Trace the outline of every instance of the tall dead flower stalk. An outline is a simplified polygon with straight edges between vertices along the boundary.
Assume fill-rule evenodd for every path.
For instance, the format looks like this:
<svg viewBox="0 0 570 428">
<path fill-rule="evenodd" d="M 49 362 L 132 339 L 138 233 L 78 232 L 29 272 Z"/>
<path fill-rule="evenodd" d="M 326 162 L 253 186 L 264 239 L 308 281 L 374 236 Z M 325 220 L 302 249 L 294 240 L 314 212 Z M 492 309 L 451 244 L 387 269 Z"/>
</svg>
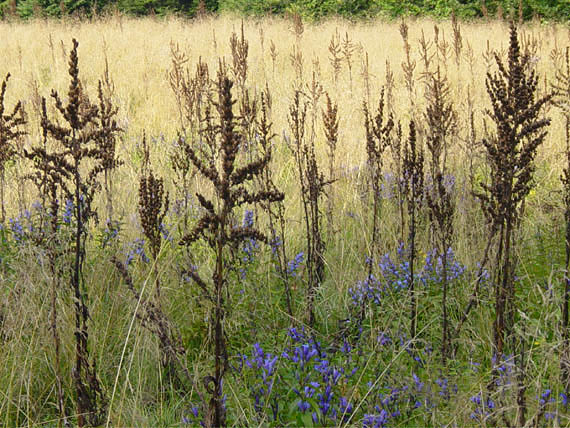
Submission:
<svg viewBox="0 0 570 428">
<path fill-rule="evenodd" d="M 13 158 L 18 152 L 13 143 L 26 133 L 19 128 L 26 123 L 22 102 L 17 102 L 11 113 L 8 113 L 4 104 L 8 81 L 11 74 L 7 74 L 0 88 L 0 203 L 1 207 L 0 216 L 0 223 L 4 224 L 6 219 L 5 195 L 6 181 L 6 163 Z"/>
<path fill-rule="evenodd" d="M 437 255 L 442 259 L 442 344 L 441 349 L 442 363 L 446 366 L 450 348 L 450 329 L 448 311 L 448 257 L 453 235 L 453 217 L 455 209 L 452 191 L 444 182 L 448 173 L 447 157 L 451 138 L 454 134 L 457 121 L 455 112 L 449 100 L 450 96 L 450 90 L 445 77 L 441 73 L 438 65 L 437 71 L 428 75 L 426 83 L 428 107 L 425 114 L 427 126 L 427 135 L 426 146 L 430 156 L 429 169 L 431 181 L 431 187 L 427 194 L 427 200 L 437 245 Z"/>
<path fill-rule="evenodd" d="M 216 84 L 218 99 L 214 105 L 218 115 L 218 124 L 212 124 L 214 128 L 203 130 L 210 135 L 205 138 L 211 152 L 217 152 L 218 163 L 213 163 L 191 147 L 187 151 L 189 158 L 201 175 L 209 181 L 215 196 L 211 198 L 200 192 L 196 194 L 198 200 L 204 211 L 193 230 L 182 239 L 181 243 L 187 247 L 199 239 L 207 243 L 214 255 L 215 263 L 211 282 L 206 281 L 196 269 L 190 269 L 187 273 L 193 281 L 202 291 L 205 299 L 212 306 L 211 327 L 213 332 L 214 352 L 214 374 L 204 378 L 204 385 L 211 397 L 207 410 L 205 424 L 209 427 L 225 426 L 226 422 L 222 388 L 224 375 L 228 367 L 228 354 L 225 333 L 225 317 L 231 304 L 230 297 L 227 292 L 230 254 L 230 249 L 249 239 L 267 242 L 267 237 L 252 225 L 235 226 L 232 221 L 234 210 L 246 204 L 279 202 L 283 200 L 284 194 L 275 190 L 265 190 L 254 192 L 248 189 L 247 183 L 261 174 L 269 164 L 271 158 L 270 151 L 263 157 L 240 166 L 238 157 L 239 149 L 245 138 L 239 131 L 239 124 L 233 112 L 234 99 L 231 92 L 233 83 L 227 76 L 225 68 L 221 63 Z"/>
<path fill-rule="evenodd" d="M 562 323 L 563 350 L 560 361 L 562 378 L 562 384 L 567 395 L 570 391 L 570 332 L 569 323 L 570 289 L 570 277 L 569 273 L 570 261 L 570 56 L 569 52 L 570 48 L 566 47 L 564 62 L 556 71 L 556 76 L 553 88 L 556 92 L 556 97 L 554 103 L 560 110 L 564 116 L 565 142 L 566 142 L 565 153 L 566 161 L 561 179 L 563 190 L 565 229 L 565 273 L 562 312 L 563 316 Z"/>
</svg>

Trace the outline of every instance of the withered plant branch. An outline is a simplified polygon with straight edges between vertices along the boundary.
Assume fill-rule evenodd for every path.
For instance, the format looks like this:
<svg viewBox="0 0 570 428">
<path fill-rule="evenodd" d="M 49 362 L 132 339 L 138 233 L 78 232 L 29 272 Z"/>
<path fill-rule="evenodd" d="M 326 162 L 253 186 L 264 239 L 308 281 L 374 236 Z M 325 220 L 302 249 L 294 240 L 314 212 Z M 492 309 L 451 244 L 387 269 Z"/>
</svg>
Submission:
<svg viewBox="0 0 570 428">
<path fill-rule="evenodd" d="M 383 177 L 383 160 L 384 153 L 391 143 L 393 130 L 395 125 L 391 113 L 385 114 L 385 107 L 384 98 L 385 92 L 383 87 L 380 95 L 376 112 L 372 115 L 366 102 L 363 103 L 365 135 L 366 135 L 366 147 L 368 166 L 370 170 L 370 178 L 373 195 L 373 202 L 371 232 L 371 240 L 369 258 L 368 279 L 373 275 L 372 270 L 379 252 L 379 225 L 381 213 L 381 192 Z M 361 308 L 361 316 L 364 316 L 363 312 L 365 308 Z"/>
<path fill-rule="evenodd" d="M 442 331 L 441 355 L 443 366 L 447 364 L 450 348 L 450 330 L 448 314 L 448 254 L 453 236 L 453 219 L 455 208 L 453 197 L 453 189 L 446 187 L 444 181 L 448 171 L 447 156 L 451 142 L 455 135 L 457 124 L 457 116 L 450 100 L 450 91 L 447 79 L 441 72 L 439 65 L 436 72 L 428 73 L 425 84 L 427 104 L 425 119 L 427 126 L 427 137 L 426 142 L 427 150 L 430 155 L 429 162 L 431 188 L 426 192 L 428 207 L 436 241 L 437 254 L 442 260 Z"/>
<path fill-rule="evenodd" d="M 77 426 L 98 425 L 106 411 L 106 398 L 98 379 L 95 362 L 90 361 L 88 345 L 88 288 L 83 277 L 83 269 L 86 253 L 86 243 L 89 221 L 97 215 L 92 208 L 92 202 L 95 194 L 101 187 L 97 177 L 103 172 L 117 166 L 114 154 L 114 139 L 119 130 L 113 118 L 116 112 L 109 99 L 103 96 L 101 86 L 99 88 L 99 106 L 92 104 L 83 89 L 79 77 L 78 54 L 78 42 L 74 39 L 69 61 L 70 83 L 65 104 L 57 92 L 53 90 L 51 95 L 56 108 L 63 120 L 53 120 L 48 117 L 45 98 L 42 102 L 41 122 L 43 137 L 43 146 L 33 147 L 31 151 L 23 154 L 34 162 L 35 171 L 30 175 L 41 190 L 45 191 L 51 188 L 52 201 L 55 194 L 60 192 L 73 202 L 73 213 L 74 225 L 73 242 L 69 243 L 73 252 L 73 262 L 70 270 L 70 274 L 75 320 L 75 364 L 72 372 L 77 410 Z M 48 138 L 57 141 L 57 151 L 49 151 L 47 142 Z"/>
<path fill-rule="evenodd" d="M 401 62 L 401 67 L 403 72 L 406 86 L 412 107 L 412 109 L 415 105 L 414 96 L 414 73 L 416 66 L 416 62 L 411 57 L 411 46 L 410 46 L 408 33 L 409 27 L 403 20 L 399 26 L 400 32 L 404 45 L 405 61 Z"/>
<path fill-rule="evenodd" d="M 201 131 L 205 143 L 208 147 L 208 152 L 198 151 L 191 146 L 187 146 L 187 153 L 191 162 L 208 181 L 213 191 L 213 197 L 209 197 L 203 192 L 197 193 L 197 197 L 204 211 L 195 228 L 183 238 L 180 243 L 187 246 L 200 239 L 207 243 L 214 253 L 215 265 L 210 283 L 204 280 L 192 269 L 187 274 L 201 289 L 206 299 L 212 303 L 211 329 L 213 333 L 214 351 L 214 374 L 203 378 L 204 384 L 211 397 L 206 414 L 205 426 L 225 426 L 226 422 L 223 400 L 222 381 L 228 366 L 225 332 L 225 318 L 231 303 L 227 297 L 228 275 L 231 265 L 230 249 L 241 242 L 251 239 L 267 242 L 265 235 L 254 227 L 234 227 L 232 220 L 235 209 L 245 204 L 259 203 L 266 204 L 282 201 L 285 195 L 273 188 L 257 191 L 247 189 L 247 183 L 263 175 L 271 159 L 270 152 L 266 152 L 263 157 L 243 164 L 240 148 L 245 140 L 243 129 L 233 111 L 235 101 L 232 95 L 233 82 L 228 78 L 226 68 L 220 63 L 216 84 L 217 100 L 211 104 L 217 113 Z"/>
<path fill-rule="evenodd" d="M 118 108 L 113 106 L 111 98 L 113 85 L 108 74 L 108 66 L 106 66 L 106 70 L 103 81 L 99 81 L 98 86 L 99 116 L 99 120 L 100 132 L 96 136 L 97 148 L 91 153 L 95 157 L 101 157 L 101 163 L 99 168 L 94 169 L 94 174 L 98 174 L 102 170 L 104 174 L 104 189 L 106 197 L 107 211 L 107 221 L 113 222 L 113 185 L 112 172 L 125 163 L 116 156 L 116 145 L 117 133 L 122 130 L 118 126 L 115 118 L 118 112 Z"/>
<path fill-rule="evenodd" d="M 570 338 L 569 317 L 570 295 L 570 277 L 569 273 L 570 261 L 570 52 L 570 48 L 566 46 L 564 61 L 556 70 L 555 81 L 552 85 L 553 89 L 556 93 L 556 97 L 553 100 L 554 105 L 559 109 L 564 116 L 565 136 L 565 157 L 566 162 L 560 179 L 563 187 L 564 218 L 565 222 L 565 257 L 564 284 L 562 310 L 562 329 L 563 347 L 560 358 L 561 380 L 566 394 L 570 393 Z"/>
<path fill-rule="evenodd" d="M 403 169 L 404 191 L 408 206 L 409 228 L 408 246 L 409 258 L 409 266 L 410 272 L 408 280 L 408 288 L 410 296 L 410 303 L 411 307 L 410 316 L 410 336 L 413 341 L 416 337 L 417 333 L 417 309 L 418 303 L 415 288 L 415 273 L 417 221 L 418 212 L 424 192 L 424 155 L 423 148 L 419 145 L 417 140 L 415 122 L 411 121 L 409 128 L 409 137 L 403 152 Z"/>
<path fill-rule="evenodd" d="M 329 169 L 328 173 L 330 182 L 334 182 L 336 180 L 335 173 L 335 158 L 338 140 L 338 129 L 339 125 L 338 110 L 338 105 L 332 102 L 328 93 L 325 93 L 327 102 L 326 105 L 326 110 L 323 110 L 322 115 L 323 126 L 328 150 Z M 334 231 L 333 216 L 334 194 L 332 187 L 327 194 L 328 199 L 327 210 L 327 221 L 330 237 Z"/>
<path fill-rule="evenodd" d="M 534 162 L 537 150 L 544 140 L 550 120 L 540 117 L 541 111 L 553 98 L 553 94 L 537 97 L 538 83 L 539 79 L 528 52 L 522 53 L 515 24 L 510 22 L 510 42 L 508 52 L 508 61 L 505 65 L 496 53 L 495 56 L 498 71 L 493 74 L 487 73 L 486 85 L 492 108 L 487 113 L 495 125 L 495 133 L 483 141 L 490 169 L 490 182 L 481 183 L 482 191 L 476 193 L 488 222 L 492 225 L 490 230 L 498 236 L 497 260 L 492 277 L 495 287 L 495 317 L 493 325 L 493 352 L 497 359 L 506 353 L 507 344 L 511 343 L 513 348 L 515 340 L 513 330 L 518 307 L 515 298 L 515 234 L 519 230 L 526 197 L 533 186 Z M 517 398 L 517 417 L 524 419 L 526 408 L 523 391 Z M 524 375 L 524 367 L 519 366 L 519 374 Z M 490 382 L 489 389 L 494 389 L 494 382 Z M 499 375 L 495 369 L 493 380 Z"/>
<path fill-rule="evenodd" d="M 169 199 L 168 192 L 165 193 L 164 188 L 163 179 L 155 176 L 150 168 L 146 174 L 141 175 L 139 182 L 139 213 L 144 234 L 149 243 L 153 260 L 157 259 L 162 242 L 162 233 L 164 225 L 163 222 L 169 207 Z"/>
<path fill-rule="evenodd" d="M 308 103 L 301 101 L 301 92 L 297 90 L 294 95 L 293 101 L 289 108 L 289 126 L 292 132 L 293 142 L 290 147 L 294 155 L 301 192 L 301 201 L 303 210 L 307 245 L 307 260 L 306 264 L 308 276 L 307 283 L 308 319 L 310 327 L 314 326 L 315 319 L 314 306 L 316 291 L 324 279 L 324 252 L 325 246 L 321 231 L 321 214 L 319 206 L 325 187 L 330 183 L 319 170 L 315 154 L 314 140 L 305 138 L 306 122 L 306 115 Z"/>
<path fill-rule="evenodd" d="M 248 58 L 248 54 L 249 44 L 244 35 L 244 23 L 242 19 L 240 36 L 239 39 L 235 32 L 231 34 L 230 45 L 232 56 L 232 73 L 236 84 L 242 93 L 245 91 L 245 83 L 247 78 L 248 64 L 247 62 Z"/>
<path fill-rule="evenodd" d="M 341 40 L 340 35 L 337 28 L 331 37 L 331 39 L 328 47 L 329 55 L 330 53 L 329 59 L 333 72 L 333 76 L 335 85 L 337 85 L 342 65 L 342 55 Z"/>
<path fill-rule="evenodd" d="M 24 110 L 21 101 L 17 102 L 13 108 L 11 113 L 8 113 L 5 104 L 5 96 L 10 75 L 8 72 L 0 87 L 0 209 L 0 223 L 4 224 L 6 217 L 5 197 L 6 179 L 6 163 L 14 159 L 18 152 L 15 144 L 21 136 L 27 133 L 20 128 L 27 123 Z"/>
<path fill-rule="evenodd" d="M 551 93 L 537 100 L 536 95 L 538 77 L 534 69 L 530 65 L 531 57 L 521 54 L 515 24 L 511 23 L 508 63 L 505 65 L 495 53 L 498 72 L 492 75 L 488 73 L 486 82 L 487 90 L 492 107 L 487 113 L 496 126 L 496 134 L 483 141 L 491 171 L 490 183 L 481 183 L 482 191 L 476 193 L 485 214 L 492 226 L 490 230 L 499 233 L 498 262 L 494 278 L 496 282 L 496 316 L 494 328 L 494 350 L 498 356 L 503 354 L 505 338 L 510 336 L 514 321 L 515 307 L 513 240 L 520 218 L 524 201 L 533 185 L 534 163 L 536 152 L 546 136 L 546 128 L 551 120 L 539 118 L 540 110 L 553 98 Z"/>
<path fill-rule="evenodd" d="M 156 336 L 159 341 L 162 352 L 165 365 L 172 368 L 177 367 L 192 387 L 186 389 L 195 391 L 199 398 L 203 411 L 207 411 L 206 402 L 198 387 L 198 383 L 195 378 L 191 375 L 185 362 L 187 349 L 184 346 L 179 332 L 173 327 L 171 322 L 160 306 L 151 300 L 143 297 L 135 286 L 132 277 L 127 268 L 118 258 L 112 256 L 111 260 L 135 300 L 140 303 L 142 311 L 137 311 L 135 315 L 143 327 Z M 180 380 L 176 372 L 171 373 L 179 382 Z"/>
</svg>

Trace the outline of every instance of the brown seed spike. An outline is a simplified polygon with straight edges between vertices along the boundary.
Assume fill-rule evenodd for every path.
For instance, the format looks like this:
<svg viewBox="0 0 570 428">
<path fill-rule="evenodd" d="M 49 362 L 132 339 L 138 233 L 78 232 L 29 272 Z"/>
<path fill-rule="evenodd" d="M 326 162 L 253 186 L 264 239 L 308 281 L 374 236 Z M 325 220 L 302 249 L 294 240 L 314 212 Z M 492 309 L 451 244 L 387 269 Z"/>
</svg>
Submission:
<svg viewBox="0 0 570 428">
<path fill-rule="evenodd" d="M 482 142 L 486 150 L 490 168 L 490 181 L 481 185 L 482 191 L 477 194 L 484 212 L 491 226 L 490 240 L 499 235 L 499 248 L 504 249 L 497 260 L 494 275 L 496 289 L 494 331 L 494 352 L 500 355 L 506 352 L 505 347 L 511 337 L 516 315 L 515 298 L 514 247 L 515 243 L 514 236 L 520 224 L 524 202 L 533 185 L 534 159 L 538 148 L 544 140 L 550 120 L 540 117 L 542 108 L 551 101 L 553 94 L 549 94 L 537 99 L 538 77 L 534 68 L 530 66 L 530 55 L 521 55 L 516 26 L 512 21 L 510 27 L 510 41 L 507 64 L 503 64 L 499 57 L 495 55 L 498 71 L 493 74 L 488 73 L 486 81 L 487 91 L 492 107 L 488 114 L 495 125 L 496 132 Z"/>
<path fill-rule="evenodd" d="M 1 208 L 0 219 L 0 223 L 4 223 L 6 218 L 5 199 L 5 173 L 6 163 L 14 158 L 17 153 L 15 142 L 26 133 L 19 128 L 26 124 L 25 113 L 21 102 L 17 103 L 10 114 L 6 114 L 6 108 L 4 104 L 8 81 L 11 75 L 8 73 L 1 86 L 0 91 L 0 202 Z"/>
<path fill-rule="evenodd" d="M 190 145 L 185 146 L 187 157 L 209 184 L 214 195 L 211 199 L 201 194 L 196 195 L 200 204 L 204 209 L 200 218 L 192 230 L 179 243 L 188 247 L 197 240 L 202 240 L 211 248 L 215 255 L 215 267 L 209 283 L 192 270 L 189 275 L 193 282 L 201 288 L 208 301 L 214 306 L 210 326 L 215 346 L 215 369 L 212 376 L 208 376 L 207 389 L 212 396 L 209 403 L 205 404 L 206 424 L 210 426 L 220 426 L 225 424 L 225 412 L 221 387 L 224 375 L 228 367 L 224 318 L 228 308 L 226 300 L 228 277 L 231 268 L 229 260 L 231 249 L 248 239 L 266 240 L 265 235 L 254 227 L 236 228 L 232 223 L 237 208 L 250 203 L 269 204 L 283 199 L 283 195 L 275 190 L 249 191 L 250 181 L 267 173 L 271 153 L 268 149 L 261 158 L 245 161 L 239 149 L 245 138 L 243 126 L 239 126 L 240 119 L 235 116 L 233 110 L 234 100 L 232 94 L 233 83 L 227 75 L 225 66 L 221 60 L 216 83 L 217 100 L 207 99 L 205 109 L 206 115 L 200 133 L 206 147 L 200 150 Z M 269 125 L 265 117 L 259 124 L 265 132 L 263 138 L 268 139 Z M 263 97 L 261 111 L 264 116 L 267 112 L 266 104 Z M 267 141 L 261 144 L 266 147 Z"/>
</svg>

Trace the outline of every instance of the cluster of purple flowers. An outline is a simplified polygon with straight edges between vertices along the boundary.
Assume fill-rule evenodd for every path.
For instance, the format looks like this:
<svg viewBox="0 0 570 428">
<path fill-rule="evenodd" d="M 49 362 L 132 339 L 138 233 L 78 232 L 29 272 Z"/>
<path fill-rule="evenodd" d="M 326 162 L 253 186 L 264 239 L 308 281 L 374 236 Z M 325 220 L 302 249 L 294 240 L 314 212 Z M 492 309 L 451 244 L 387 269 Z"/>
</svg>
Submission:
<svg viewBox="0 0 570 428">
<path fill-rule="evenodd" d="M 8 219 L 9 230 L 13 239 L 16 244 L 21 244 L 31 239 L 32 241 L 39 236 L 43 232 L 40 226 L 42 223 L 42 217 L 47 218 L 47 215 L 41 207 L 41 205 L 35 204 L 34 209 L 31 211 L 26 209 L 17 217 Z M 47 222 L 43 220 L 43 227 L 45 228 Z"/>
<path fill-rule="evenodd" d="M 475 408 L 470 415 L 471 419 L 476 421 L 482 423 L 489 417 L 494 410 L 496 406 L 494 402 L 490 397 L 484 398 L 480 392 L 469 399 L 474 405 L 475 403 Z"/>
<path fill-rule="evenodd" d="M 438 284 L 443 282 L 444 278 L 443 265 L 443 256 L 434 249 L 427 254 L 426 257 L 425 262 L 420 279 L 424 285 L 430 283 Z M 466 267 L 455 259 L 455 255 L 451 247 L 447 249 L 446 272 L 447 281 L 451 282 L 461 277 L 466 272 Z"/>
<path fill-rule="evenodd" d="M 313 423 L 319 425 L 337 424 L 348 420 L 353 411 L 353 405 L 348 397 L 342 393 L 344 388 L 355 375 L 359 369 L 357 362 L 353 355 L 355 349 L 345 340 L 336 355 L 328 355 L 319 342 L 305 333 L 304 330 L 299 331 L 292 327 L 288 332 L 293 344 L 282 353 L 282 357 L 290 362 L 289 365 L 297 385 L 292 389 L 296 396 L 298 410 L 303 414 L 310 415 Z"/>
<path fill-rule="evenodd" d="M 117 241 L 121 230 L 122 225 L 119 221 L 107 219 L 105 223 L 105 227 L 102 232 L 100 240 L 102 249 L 106 247 L 112 243 Z"/>
<path fill-rule="evenodd" d="M 297 418 L 300 424 L 311 423 L 321 425 L 335 425 L 342 421 L 347 421 L 353 411 L 354 407 L 349 398 L 341 393 L 348 381 L 359 369 L 353 363 L 351 354 L 354 350 L 347 342 L 340 348 L 338 354 L 345 364 L 333 363 L 320 344 L 310 337 L 302 330 L 292 328 L 287 332 L 292 344 L 279 355 L 266 352 L 256 343 L 250 356 L 240 354 L 238 371 L 248 383 L 248 388 L 254 403 L 254 408 L 260 419 L 266 414 L 270 420 L 279 423 L 292 416 Z M 291 415 L 291 410 L 297 415 Z"/>
<path fill-rule="evenodd" d="M 380 196 L 384 199 L 391 199 L 399 195 L 405 185 L 405 179 L 387 171 L 383 176 L 380 189 Z M 446 191 L 446 193 L 451 194 L 455 191 L 456 185 L 456 177 L 452 174 L 447 174 L 443 176 L 443 185 Z M 435 189 L 434 183 L 431 177 L 427 176 L 425 184 L 425 194 L 433 194 Z"/>
<path fill-rule="evenodd" d="M 513 379 L 513 370 L 515 366 L 515 360 L 513 354 L 505 355 L 503 354 L 499 359 L 496 354 L 492 358 L 492 367 L 493 371 L 497 374 L 495 381 L 496 386 L 502 389 L 508 388 L 512 385 Z"/>
<path fill-rule="evenodd" d="M 304 260 L 304 252 L 300 251 L 294 258 L 288 262 L 287 271 L 288 275 L 293 276 L 293 277 L 297 276 L 298 272 L 299 269 Z"/>
<path fill-rule="evenodd" d="M 9 221 L 10 230 L 14 239 L 17 243 L 20 243 L 24 241 L 26 233 L 25 232 L 21 216 L 20 216 L 16 218 L 10 218 Z"/>
<path fill-rule="evenodd" d="M 138 238 L 133 241 L 127 245 L 126 258 L 125 264 L 128 266 L 137 258 L 144 263 L 150 262 L 150 260 L 146 254 L 144 246 L 145 242 L 143 239 Z"/>
<path fill-rule="evenodd" d="M 70 225 L 73 217 L 74 205 L 73 200 L 69 199 L 66 199 L 65 204 L 62 220 L 66 224 Z"/>
<path fill-rule="evenodd" d="M 21 244 L 26 241 L 38 241 L 40 237 L 51 230 L 51 214 L 38 200 L 32 203 L 31 210 L 26 209 L 21 214 L 16 217 L 8 219 L 8 230 L 10 231 L 12 238 L 16 244 Z M 67 226 L 72 226 L 74 215 L 74 202 L 70 199 L 66 199 L 61 216 L 57 222 L 57 228 L 58 232 L 71 229 Z"/>
<path fill-rule="evenodd" d="M 275 375 L 278 356 L 270 353 L 265 353 L 260 344 L 257 343 L 253 345 L 253 350 L 251 358 L 244 354 L 240 355 L 240 366 L 239 371 L 247 370 L 253 374 L 251 384 L 249 388 L 254 402 L 254 409 L 259 415 L 269 406 L 271 410 L 273 421 L 277 421 L 279 409 L 279 402 L 276 395 L 272 395 L 274 384 L 277 380 Z"/>
<path fill-rule="evenodd" d="M 190 406 L 189 413 L 188 415 L 182 417 L 182 424 L 185 425 L 198 426 L 205 427 L 205 424 L 203 419 L 200 415 L 199 408 L 196 406 Z"/>
<path fill-rule="evenodd" d="M 240 275 L 242 279 L 244 279 L 251 264 L 255 261 L 256 253 L 259 249 L 259 244 L 256 240 L 252 238 L 247 238 L 242 244 L 242 255 L 241 257 L 242 267 L 240 267 Z M 247 228 L 252 228 L 254 225 L 254 214 L 252 210 L 246 210 L 242 222 L 242 227 Z"/>
<path fill-rule="evenodd" d="M 389 254 L 385 254 L 378 263 L 379 277 L 373 274 L 369 275 L 367 279 L 357 282 L 356 286 L 349 288 L 349 293 L 355 306 L 371 301 L 378 306 L 385 294 L 396 292 L 408 288 L 411 281 L 411 272 L 407 249 L 401 243 L 397 252 L 397 256 L 394 261 Z M 442 256 L 434 249 L 426 255 L 424 266 L 414 273 L 414 281 L 425 286 L 442 284 L 444 272 Z M 455 259 L 454 253 L 450 247 L 447 252 L 447 267 L 446 274 L 448 283 L 457 280 L 465 273 L 466 267 Z M 367 264 L 372 262 L 367 259 Z"/>
</svg>

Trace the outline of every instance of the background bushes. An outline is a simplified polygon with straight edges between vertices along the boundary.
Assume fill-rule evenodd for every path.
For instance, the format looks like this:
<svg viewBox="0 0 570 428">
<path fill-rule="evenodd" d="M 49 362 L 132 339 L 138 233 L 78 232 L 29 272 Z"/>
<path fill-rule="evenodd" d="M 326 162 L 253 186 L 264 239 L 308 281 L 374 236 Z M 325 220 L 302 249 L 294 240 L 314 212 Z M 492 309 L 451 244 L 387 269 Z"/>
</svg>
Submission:
<svg viewBox="0 0 570 428">
<path fill-rule="evenodd" d="M 422 0 L 205 0 L 203 4 L 208 12 L 228 11 L 248 15 L 256 15 L 297 13 L 307 18 L 314 19 L 337 15 L 347 18 L 370 17 L 380 16 L 394 18 L 405 15 L 427 15 L 439 18 L 449 17 L 453 10 L 460 18 L 480 18 L 486 15 L 495 16 L 504 12 L 514 11 L 518 14 L 519 0 L 438 0 L 434 1 Z M 184 15 L 195 16 L 199 8 L 199 0 L 48 0 L 0 0 L 0 17 L 16 16 L 26 18 L 37 16 L 60 17 L 65 14 L 79 14 L 88 16 L 110 10 L 118 10 L 126 14 L 136 15 L 180 13 Z M 527 20 L 535 16 L 548 20 L 566 21 L 570 19 L 570 0 L 523 0 L 522 5 L 522 16 Z"/>
</svg>

